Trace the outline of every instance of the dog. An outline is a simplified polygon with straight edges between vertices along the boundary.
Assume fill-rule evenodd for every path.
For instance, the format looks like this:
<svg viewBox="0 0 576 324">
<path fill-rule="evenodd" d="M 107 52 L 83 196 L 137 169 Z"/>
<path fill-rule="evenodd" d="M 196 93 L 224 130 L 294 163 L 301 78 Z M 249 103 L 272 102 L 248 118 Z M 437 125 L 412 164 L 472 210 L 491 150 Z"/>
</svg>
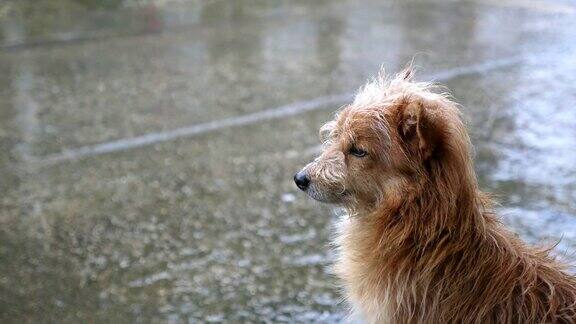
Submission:
<svg viewBox="0 0 576 324">
<path fill-rule="evenodd" d="M 504 227 L 495 213 L 489 196 L 480 191 L 473 165 L 472 146 L 457 104 L 438 85 L 413 81 L 413 69 L 409 67 L 389 79 L 382 73 L 359 90 L 352 103 L 343 107 L 320 131 L 323 143 L 321 155 L 294 176 L 295 184 L 313 199 L 343 206 L 348 213 L 339 224 L 335 241 L 338 257 L 334 271 L 343 284 L 345 298 L 350 304 L 352 313 L 369 323 L 576 323 L 576 279 L 566 271 L 566 267 L 549 255 L 550 249 L 529 247 Z"/>
</svg>

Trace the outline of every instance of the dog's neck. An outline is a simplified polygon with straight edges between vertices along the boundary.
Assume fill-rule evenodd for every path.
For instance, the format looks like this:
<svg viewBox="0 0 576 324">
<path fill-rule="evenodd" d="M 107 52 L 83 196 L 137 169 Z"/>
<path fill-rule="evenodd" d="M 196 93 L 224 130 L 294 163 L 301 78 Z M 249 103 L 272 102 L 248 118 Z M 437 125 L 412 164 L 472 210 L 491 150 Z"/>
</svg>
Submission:
<svg viewBox="0 0 576 324">
<path fill-rule="evenodd" d="M 373 210 L 350 220 L 350 224 L 341 237 L 342 251 L 346 261 L 336 267 L 344 281 L 356 282 L 377 283 L 382 286 L 378 289 L 359 286 L 349 287 L 354 299 L 371 299 L 363 294 L 367 291 L 380 291 L 397 296 L 408 296 L 413 303 L 416 298 L 425 298 L 428 288 L 441 282 L 433 282 L 444 276 L 443 271 L 456 271 L 438 266 L 447 263 L 446 258 L 453 258 L 454 254 L 469 255 L 464 252 L 478 250 L 495 230 L 498 225 L 488 210 L 488 202 L 479 191 L 471 161 L 452 159 L 453 164 L 431 164 L 427 176 L 422 178 L 410 191 L 401 196 L 392 197 Z M 354 281 L 354 276 L 359 276 L 367 280 Z M 414 289 L 411 291 L 403 291 L 403 289 Z M 416 281 L 419 285 L 410 285 Z M 399 306 L 390 305 L 391 309 Z"/>
<path fill-rule="evenodd" d="M 426 240 L 433 239 L 438 235 L 443 235 L 447 233 L 458 236 L 469 237 L 483 234 L 486 230 L 486 212 L 491 208 L 489 199 L 479 190 L 475 173 L 472 162 L 467 154 L 446 156 L 442 161 L 432 161 L 426 166 L 426 170 L 421 171 L 411 186 L 403 192 L 387 196 L 371 211 L 366 210 L 362 212 L 366 217 L 362 218 L 381 223 L 385 232 L 399 230 L 413 239 Z"/>
</svg>

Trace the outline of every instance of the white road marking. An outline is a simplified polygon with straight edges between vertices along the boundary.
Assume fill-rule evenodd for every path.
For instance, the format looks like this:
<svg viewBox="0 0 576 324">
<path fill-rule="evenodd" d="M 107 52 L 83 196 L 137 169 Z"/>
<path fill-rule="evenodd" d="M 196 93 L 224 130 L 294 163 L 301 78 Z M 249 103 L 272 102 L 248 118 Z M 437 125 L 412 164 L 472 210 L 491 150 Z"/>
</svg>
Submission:
<svg viewBox="0 0 576 324">
<path fill-rule="evenodd" d="M 312 111 L 330 107 L 337 104 L 343 104 L 353 96 L 347 93 L 320 97 L 307 101 L 302 101 L 245 115 L 231 117 L 161 132 L 153 132 L 140 136 L 120 139 L 104 143 L 63 150 L 61 152 L 37 158 L 30 158 L 29 162 L 41 166 L 47 166 L 69 161 L 142 147 L 183 138 L 191 137 L 229 127 L 236 127 L 248 125 L 263 121 L 288 117 Z M 444 70 L 424 78 L 439 81 L 444 81 L 465 75 L 482 74 L 490 71 L 515 65 L 525 59 L 522 55 L 508 58 L 501 59 Z"/>
<path fill-rule="evenodd" d="M 576 13 L 576 8 L 570 5 L 558 3 L 554 3 L 550 1 L 524 0 L 508 0 L 504 1 L 500 0 L 485 0 L 481 1 L 472 1 L 474 2 L 487 5 L 494 6 L 525 9 L 544 12 L 548 13 L 567 14 L 572 14 Z"/>
</svg>

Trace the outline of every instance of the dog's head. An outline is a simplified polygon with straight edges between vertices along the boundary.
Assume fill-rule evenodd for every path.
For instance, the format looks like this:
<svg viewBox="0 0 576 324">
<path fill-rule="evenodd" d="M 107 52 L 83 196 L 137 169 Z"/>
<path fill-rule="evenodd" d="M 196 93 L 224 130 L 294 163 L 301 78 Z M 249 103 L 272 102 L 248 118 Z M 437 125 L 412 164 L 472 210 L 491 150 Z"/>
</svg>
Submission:
<svg viewBox="0 0 576 324">
<path fill-rule="evenodd" d="M 469 139 L 460 118 L 456 105 L 443 94 L 433 92 L 431 84 L 411 82 L 412 70 L 408 69 L 389 80 L 382 75 L 360 89 L 353 102 L 342 109 L 333 120 L 324 125 L 320 132 L 323 143 L 323 150 L 320 156 L 306 166 L 293 177 L 297 186 L 311 197 L 322 202 L 342 204 L 348 207 L 361 206 L 376 206 L 386 200 L 400 200 L 410 189 L 428 179 L 433 168 L 449 170 L 449 160 L 459 160 L 456 168 L 449 171 L 453 173 L 470 172 Z"/>
</svg>

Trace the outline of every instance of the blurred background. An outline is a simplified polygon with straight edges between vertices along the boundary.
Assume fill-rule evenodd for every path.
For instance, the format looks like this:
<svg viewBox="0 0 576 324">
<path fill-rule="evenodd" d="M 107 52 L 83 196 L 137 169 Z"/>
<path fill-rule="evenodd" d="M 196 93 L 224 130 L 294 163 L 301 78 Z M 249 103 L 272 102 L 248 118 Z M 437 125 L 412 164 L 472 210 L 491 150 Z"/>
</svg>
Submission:
<svg viewBox="0 0 576 324">
<path fill-rule="evenodd" d="M 560 256 L 573 261 L 576 244 L 576 1 L 561 0 L 426 0 L 380 1 L 123 0 L 1 0 L 0 5 L 0 322 L 118 323 L 137 322 L 339 322 L 346 311 L 329 267 L 334 257 L 328 242 L 336 212 L 309 199 L 292 184 L 292 174 L 318 154 L 318 129 L 382 65 L 393 73 L 415 56 L 419 80 L 435 80 L 448 86 L 461 105 L 476 148 L 476 166 L 483 189 L 496 194 L 503 219 L 528 242 L 560 242 L 556 249 Z"/>
</svg>

